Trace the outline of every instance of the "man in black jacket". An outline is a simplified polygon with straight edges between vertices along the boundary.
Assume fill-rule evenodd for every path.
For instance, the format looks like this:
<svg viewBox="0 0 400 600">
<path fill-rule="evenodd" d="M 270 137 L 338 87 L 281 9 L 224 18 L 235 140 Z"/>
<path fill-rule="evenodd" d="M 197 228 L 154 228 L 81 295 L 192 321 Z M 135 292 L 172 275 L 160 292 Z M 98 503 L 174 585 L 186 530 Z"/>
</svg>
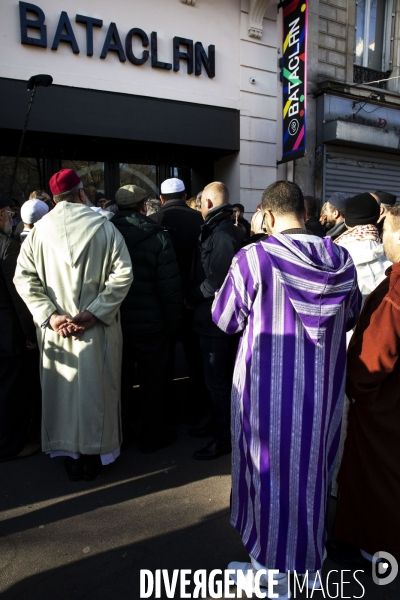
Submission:
<svg viewBox="0 0 400 600">
<path fill-rule="evenodd" d="M 160 197 L 162 204 L 161 210 L 150 216 L 155 222 L 168 229 L 177 259 L 183 290 L 183 299 L 187 296 L 189 289 L 193 256 L 196 249 L 203 220 L 201 213 L 189 207 L 185 202 L 186 196 L 184 183 L 179 178 L 172 178 L 164 181 L 161 185 L 161 193 Z M 190 391 L 185 411 L 189 422 L 196 423 L 209 408 L 210 400 L 204 380 L 204 373 L 198 335 L 193 329 L 193 311 L 184 309 L 182 315 L 182 319 L 170 349 L 168 368 L 166 393 L 169 418 L 173 420 L 179 420 L 180 416 L 173 386 L 175 347 L 177 341 L 182 341 L 189 369 L 189 379 Z"/>
<path fill-rule="evenodd" d="M 138 364 L 138 374 L 141 395 L 140 410 L 143 427 L 140 446 L 143 453 L 150 453 L 172 444 L 176 439 L 176 434 L 165 427 L 166 413 L 164 390 L 170 341 L 180 321 L 182 309 L 181 284 L 177 262 L 169 235 L 164 229 L 146 216 L 146 191 L 136 185 L 126 185 L 118 190 L 115 197 L 119 210 L 111 221 L 124 237 L 132 262 L 133 282 L 127 295 L 121 306 L 121 321 L 123 336 L 122 380 L 121 393 L 122 417 L 125 442 L 129 441 L 129 431 L 128 422 L 132 402 L 134 365 Z"/>
<path fill-rule="evenodd" d="M 242 226 L 246 234 L 247 240 L 251 234 L 251 228 L 250 224 L 244 217 L 244 205 L 237 203 L 232 206 L 233 211 L 232 215 L 232 219 L 237 226 Z"/>
<path fill-rule="evenodd" d="M 325 237 L 326 233 L 324 228 L 320 222 L 319 218 L 317 217 L 318 209 L 318 204 L 316 199 L 312 196 L 304 196 L 304 201 L 306 212 L 306 216 L 305 225 L 307 230 L 312 234 L 321 238 Z"/>
<path fill-rule="evenodd" d="M 346 231 L 345 220 L 345 213 L 346 205 L 350 195 L 342 192 L 335 192 L 324 205 L 324 209 L 326 220 L 327 231 L 326 236 L 331 238 L 333 241 L 335 240 Z"/>
<path fill-rule="evenodd" d="M 213 428 L 206 426 L 197 430 L 197 437 L 213 437 L 212 441 L 193 455 L 195 459 L 204 460 L 214 459 L 231 451 L 230 434 L 230 401 L 234 355 L 234 347 L 237 340 L 231 341 L 231 337 L 222 332 L 213 322 L 211 316 L 211 309 L 215 293 L 221 286 L 227 274 L 233 258 L 243 245 L 245 238 L 243 230 L 232 222 L 232 208 L 229 204 L 229 192 L 225 185 L 219 181 L 207 185 L 202 194 L 201 211 L 204 220 L 194 264 L 194 280 L 190 292 L 189 301 L 194 307 L 194 315 L 193 328 L 199 333 L 200 345 L 203 355 L 205 379 L 213 401 L 214 417 Z M 191 430 L 194 436 L 196 431 Z"/>
<path fill-rule="evenodd" d="M 0 354 L 0 459 L 4 460 L 12 458 L 28 456 L 39 450 L 40 445 L 27 443 L 27 432 L 30 420 L 32 404 L 32 398 L 30 386 L 29 367 L 31 363 L 29 352 L 34 352 L 37 347 L 36 333 L 31 314 L 16 290 L 13 281 L 20 245 L 10 237 L 12 229 L 12 211 L 10 207 L 11 201 L 2 195 L 0 199 Z M 39 369 L 38 360 L 35 368 Z"/>
</svg>

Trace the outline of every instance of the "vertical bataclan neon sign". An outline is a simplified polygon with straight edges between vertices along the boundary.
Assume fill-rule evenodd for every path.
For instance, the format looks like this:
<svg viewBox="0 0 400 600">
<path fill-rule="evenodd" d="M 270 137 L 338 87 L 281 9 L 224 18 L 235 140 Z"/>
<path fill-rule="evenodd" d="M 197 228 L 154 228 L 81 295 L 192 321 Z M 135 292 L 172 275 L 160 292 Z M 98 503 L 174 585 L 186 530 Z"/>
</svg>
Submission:
<svg viewBox="0 0 400 600">
<path fill-rule="evenodd" d="M 307 86 L 307 25 L 308 11 L 307 0 L 286 0 L 279 4 L 278 8 L 283 10 L 283 56 L 281 60 L 283 92 L 282 120 L 283 124 L 282 157 L 281 162 L 287 162 L 304 156 L 306 148 L 306 108 Z"/>
</svg>

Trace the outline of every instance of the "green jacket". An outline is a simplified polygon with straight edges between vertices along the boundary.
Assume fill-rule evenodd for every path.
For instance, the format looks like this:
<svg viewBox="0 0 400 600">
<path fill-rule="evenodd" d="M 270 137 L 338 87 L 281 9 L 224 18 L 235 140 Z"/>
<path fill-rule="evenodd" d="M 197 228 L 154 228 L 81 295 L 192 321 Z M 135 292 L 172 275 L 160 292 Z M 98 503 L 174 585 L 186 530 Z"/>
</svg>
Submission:
<svg viewBox="0 0 400 600">
<path fill-rule="evenodd" d="M 178 266 L 170 237 L 166 230 L 149 218 L 139 213 L 128 209 L 119 211 L 111 221 L 124 237 L 132 261 L 133 277 L 133 283 L 121 307 L 121 322 L 124 336 L 161 332 L 172 333 L 177 327 L 181 318 L 182 306 L 181 283 Z"/>
</svg>

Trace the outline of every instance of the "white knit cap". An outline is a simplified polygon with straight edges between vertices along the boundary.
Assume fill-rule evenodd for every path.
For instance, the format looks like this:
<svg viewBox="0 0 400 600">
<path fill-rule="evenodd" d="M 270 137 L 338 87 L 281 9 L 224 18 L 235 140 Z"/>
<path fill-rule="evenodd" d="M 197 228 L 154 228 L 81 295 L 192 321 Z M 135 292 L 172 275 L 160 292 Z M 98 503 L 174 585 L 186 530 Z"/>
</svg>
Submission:
<svg viewBox="0 0 400 600">
<path fill-rule="evenodd" d="M 21 218 L 23 223 L 29 224 L 33 224 L 40 220 L 44 215 L 48 213 L 49 209 L 46 203 L 42 200 L 36 199 L 31 199 L 33 200 L 28 200 L 22 205 L 21 210 Z"/>
<path fill-rule="evenodd" d="M 185 191 L 185 187 L 184 182 L 177 178 L 172 178 L 165 180 L 161 185 L 161 194 L 168 194 L 177 192 L 181 192 Z"/>
</svg>

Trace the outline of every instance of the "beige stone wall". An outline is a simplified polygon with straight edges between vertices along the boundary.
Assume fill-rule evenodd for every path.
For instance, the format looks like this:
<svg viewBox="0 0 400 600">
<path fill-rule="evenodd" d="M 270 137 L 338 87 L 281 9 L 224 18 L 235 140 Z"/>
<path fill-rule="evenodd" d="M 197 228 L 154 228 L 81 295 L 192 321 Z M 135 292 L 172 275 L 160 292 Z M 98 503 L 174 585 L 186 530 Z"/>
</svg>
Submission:
<svg viewBox="0 0 400 600">
<path fill-rule="evenodd" d="M 320 151 L 316 147 L 316 131 L 317 127 L 315 94 L 318 82 L 331 79 L 343 82 L 353 82 L 354 42 L 355 6 L 355 0 L 309 0 L 308 47 L 308 85 L 307 108 L 307 153 L 305 157 L 295 161 L 295 180 L 302 189 L 304 194 L 317 195 L 320 191 L 320 174 L 319 165 L 321 161 Z"/>
<path fill-rule="evenodd" d="M 280 44 L 280 30 L 277 24 L 278 17 L 277 4 L 273 2 L 268 2 L 262 22 L 262 34 L 260 38 L 249 37 L 249 22 L 250 0 L 240 0 L 240 58 L 238 67 L 240 78 L 239 98 L 240 106 L 240 151 L 238 155 L 227 157 L 215 163 L 215 177 L 225 182 L 230 190 L 232 202 L 241 202 L 245 207 L 246 217 L 250 217 L 260 202 L 263 190 L 278 178 L 277 160 L 280 150 L 277 146 L 277 139 L 281 137 L 280 129 L 281 125 L 277 115 L 281 113 L 281 101 L 278 97 L 280 85 L 277 72 L 278 58 L 278 48 Z"/>
<path fill-rule="evenodd" d="M 342 81 L 352 81 L 353 77 L 352 74 L 354 39 L 354 24 L 355 4 L 355 0 L 320 0 L 318 4 L 318 75 L 328 78 L 332 78 Z"/>
</svg>

